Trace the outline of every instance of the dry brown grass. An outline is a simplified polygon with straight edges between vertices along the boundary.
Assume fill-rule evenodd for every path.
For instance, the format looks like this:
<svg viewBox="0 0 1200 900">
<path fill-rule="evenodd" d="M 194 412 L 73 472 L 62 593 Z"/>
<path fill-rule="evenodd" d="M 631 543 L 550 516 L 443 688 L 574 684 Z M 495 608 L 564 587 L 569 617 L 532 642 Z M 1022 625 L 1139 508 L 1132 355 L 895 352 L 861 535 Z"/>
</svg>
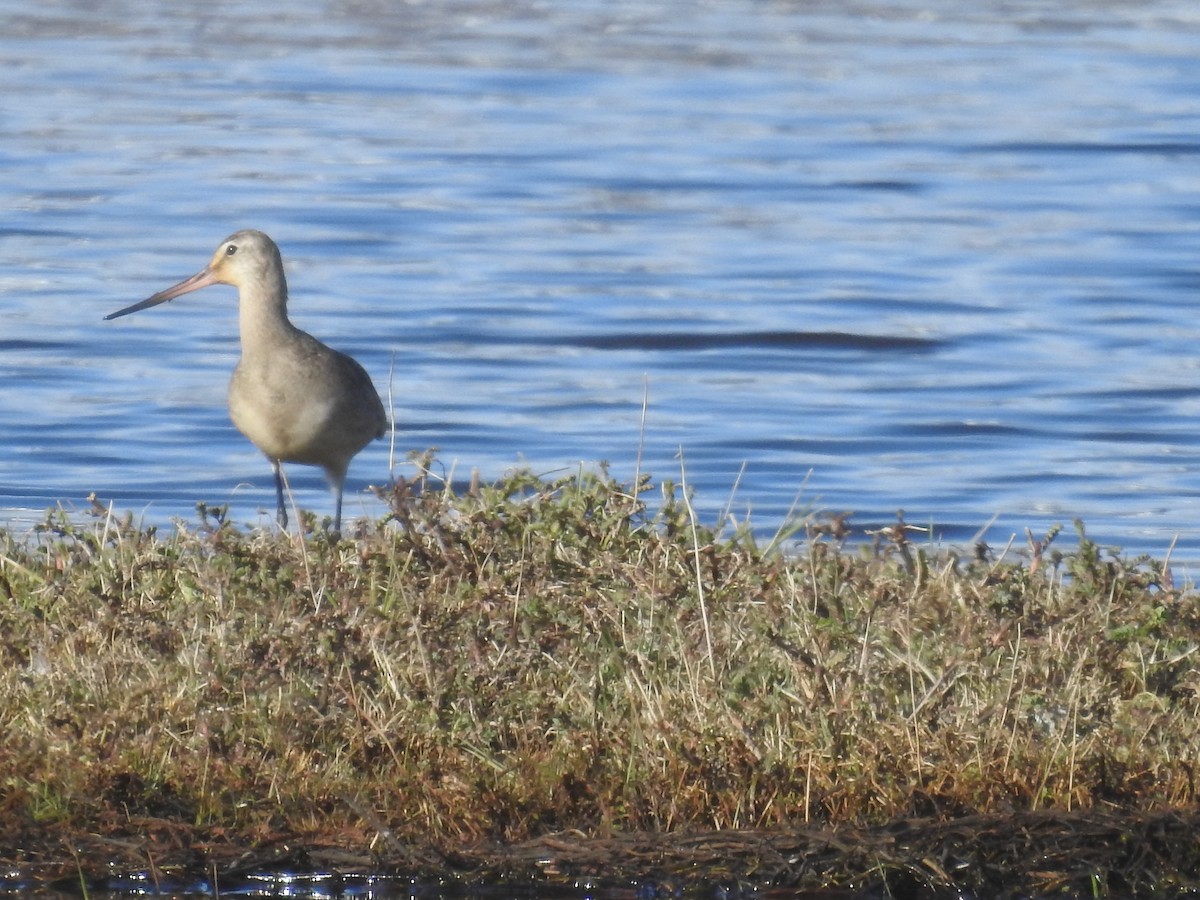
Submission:
<svg viewBox="0 0 1200 900">
<path fill-rule="evenodd" d="M 647 516 L 630 487 L 587 472 L 548 483 L 525 472 L 458 497 L 428 478 L 417 492 L 398 484 L 387 494 L 394 514 L 337 543 L 319 532 L 306 539 L 233 529 L 216 510 L 166 535 L 103 517 L 83 527 L 56 513 L 35 538 L 0 536 L 0 858 L 37 858 L 37 836 L 93 832 L 118 840 L 156 830 L 246 843 L 302 834 L 388 852 L 477 840 L 522 841 L 569 828 L 589 834 L 879 824 L 914 815 L 938 820 L 1047 809 L 1150 811 L 1194 805 L 1200 742 L 1200 599 L 1167 586 L 1158 565 L 1125 566 L 1083 538 L 1079 551 L 1029 562 L 931 558 L 897 529 L 873 548 L 842 548 L 838 523 L 810 523 L 806 549 L 788 556 L 762 548 L 746 530 L 718 534 L 695 523 L 681 493 L 667 485 L 659 511 Z"/>
</svg>

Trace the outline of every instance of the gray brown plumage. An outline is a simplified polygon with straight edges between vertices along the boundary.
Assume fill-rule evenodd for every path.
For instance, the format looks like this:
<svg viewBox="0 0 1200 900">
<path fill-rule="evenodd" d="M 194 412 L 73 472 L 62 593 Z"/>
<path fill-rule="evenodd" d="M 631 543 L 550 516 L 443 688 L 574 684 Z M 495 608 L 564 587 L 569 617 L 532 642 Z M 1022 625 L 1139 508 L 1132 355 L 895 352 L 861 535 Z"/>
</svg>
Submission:
<svg viewBox="0 0 1200 900">
<path fill-rule="evenodd" d="M 260 231 L 242 230 L 223 240 L 208 265 L 194 276 L 106 317 L 112 319 L 163 303 L 181 295 L 216 283 L 234 285 L 239 291 L 239 325 L 242 354 L 229 384 L 229 411 L 235 426 L 270 460 L 275 475 L 278 519 L 282 527 L 287 525 L 281 470 L 282 462 L 322 466 L 336 496 L 334 531 L 340 531 L 343 488 L 350 461 L 365 445 L 387 432 L 388 422 L 384 407 L 366 371 L 352 358 L 330 348 L 292 324 L 287 315 L 287 289 L 280 252 L 270 237 Z"/>
</svg>

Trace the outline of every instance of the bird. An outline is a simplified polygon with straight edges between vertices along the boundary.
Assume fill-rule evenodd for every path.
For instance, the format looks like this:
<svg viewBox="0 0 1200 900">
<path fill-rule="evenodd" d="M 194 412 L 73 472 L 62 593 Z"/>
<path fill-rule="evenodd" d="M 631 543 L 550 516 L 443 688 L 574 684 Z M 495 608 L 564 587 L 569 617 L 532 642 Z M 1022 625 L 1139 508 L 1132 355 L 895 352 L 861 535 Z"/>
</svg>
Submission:
<svg viewBox="0 0 1200 900">
<path fill-rule="evenodd" d="M 196 274 L 141 301 L 105 316 L 107 321 L 162 304 L 177 297 L 218 283 L 238 288 L 241 355 L 228 385 L 228 408 L 233 423 L 271 463 L 275 480 L 278 524 L 286 530 L 288 521 L 284 500 L 282 463 L 321 466 L 336 498 L 334 533 L 340 534 L 344 485 L 350 462 L 369 442 L 383 436 L 389 428 L 387 413 L 367 371 L 353 358 L 333 349 L 294 325 L 287 315 L 288 294 L 281 254 L 275 242 L 264 232 L 250 229 L 238 231 L 223 240 L 207 265 Z"/>
</svg>

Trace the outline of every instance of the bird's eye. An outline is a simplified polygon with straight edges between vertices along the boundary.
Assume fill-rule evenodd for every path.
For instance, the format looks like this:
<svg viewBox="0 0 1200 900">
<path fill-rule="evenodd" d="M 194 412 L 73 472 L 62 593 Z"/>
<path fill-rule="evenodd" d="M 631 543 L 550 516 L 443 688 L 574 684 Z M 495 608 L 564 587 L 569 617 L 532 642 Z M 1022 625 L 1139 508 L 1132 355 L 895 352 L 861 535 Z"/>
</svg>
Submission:
<svg viewBox="0 0 1200 900">
<path fill-rule="evenodd" d="M 232 256 L 236 253 L 238 248 L 236 244 L 229 244 L 226 250 L 226 256 Z"/>
</svg>

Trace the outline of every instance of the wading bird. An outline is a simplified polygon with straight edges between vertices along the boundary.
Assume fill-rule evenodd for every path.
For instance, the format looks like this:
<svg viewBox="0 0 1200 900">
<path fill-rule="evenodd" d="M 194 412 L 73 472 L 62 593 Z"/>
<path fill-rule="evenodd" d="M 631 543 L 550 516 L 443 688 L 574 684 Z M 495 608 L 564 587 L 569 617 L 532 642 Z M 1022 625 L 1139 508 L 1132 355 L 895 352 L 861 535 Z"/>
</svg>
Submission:
<svg viewBox="0 0 1200 900">
<path fill-rule="evenodd" d="M 351 459 L 372 440 L 381 437 L 389 427 L 385 410 L 368 374 L 355 359 L 334 350 L 293 325 L 286 314 L 287 290 L 280 251 L 270 237 L 257 230 L 242 230 L 223 240 L 206 267 L 188 279 L 105 317 L 110 320 L 154 306 L 213 284 L 228 284 L 238 288 L 241 355 L 229 385 L 228 402 L 232 422 L 271 462 L 275 478 L 279 526 L 287 528 L 281 465 L 285 462 L 322 466 L 337 499 L 333 530 L 340 532 L 344 482 Z"/>
</svg>

